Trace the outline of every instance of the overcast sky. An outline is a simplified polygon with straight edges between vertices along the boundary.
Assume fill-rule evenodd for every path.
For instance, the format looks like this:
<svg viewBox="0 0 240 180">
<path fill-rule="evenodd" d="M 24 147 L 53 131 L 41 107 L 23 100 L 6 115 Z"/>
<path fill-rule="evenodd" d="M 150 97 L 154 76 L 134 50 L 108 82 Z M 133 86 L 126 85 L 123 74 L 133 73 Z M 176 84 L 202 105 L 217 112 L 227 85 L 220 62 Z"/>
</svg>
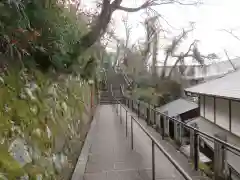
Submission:
<svg viewBox="0 0 240 180">
<path fill-rule="evenodd" d="M 210 53 L 214 53 L 218 54 L 223 59 L 227 59 L 224 56 L 223 50 L 225 49 L 229 52 L 229 56 L 233 58 L 240 55 L 240 51 L 238 50 L 240 46 L 240 41 L 236 40 L 230 35 L 225 32 L 221 31 L 221 29 L 228 29 L 232 28 L 236 29 L 235 33 L 240 36 L 240 10 L 239 12 L 240 4 L 240 0 L 204 0 L 206 1 L 203 5 L 196 7 L 189 6 L 171 5 L 165 5 L 154 7 L 156 11 L 163 15 L 170 25 L 178 29 L 184 28 L 189 26 L 189 22 L 194 22 L 196 23 L 194 32 L 190 33 L 189 37 L 186 41 L 181 47 L 179 51 L 186 49 L 193 40 L 196 39 L 200 41 L 199 46 L 200 51 L 204 54 Z M 144 11 L 140 11 L 135 13 L 129 13 L 129 23 L 132 26 L 131 43 L 135 43 L 139 39 L 144 39 L 145 35 L 144 27 L 140 24 L 144 19 Z M 123 23 L 121 21 L 121 17 L 126 15 L 126 13 L 121 11 L 116 11 L 113 16 L 115 24 L 116 32 L 117 36 L 124 38 L 125 34 Z M 140 5 L 143 0 L 124 0 L 123 5 L 130 7 L 135 7 L 138 5 Z M 175 35 L 179 34 L 180 32 L 167 25 L 162 19 L 160 22 L 164 28 L 171 30 L 172 34 L 167 34 L 168 36 Z M 83 0 L 83 2 L 88 8 L 93 6 L 93 0 Z M 162 51 L 160 51 L 158 57 L 159 61 L 162 61 L 163 57 Z M 166 41 L 162 40 L 160 43 L 164 45 Z"/>
</svg>

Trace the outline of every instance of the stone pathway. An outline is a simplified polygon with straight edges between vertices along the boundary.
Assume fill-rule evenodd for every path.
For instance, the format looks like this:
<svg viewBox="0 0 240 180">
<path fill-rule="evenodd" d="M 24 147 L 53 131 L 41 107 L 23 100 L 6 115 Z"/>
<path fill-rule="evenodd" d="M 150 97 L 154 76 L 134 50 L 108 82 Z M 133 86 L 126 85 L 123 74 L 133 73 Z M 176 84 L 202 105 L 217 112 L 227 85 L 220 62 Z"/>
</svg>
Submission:
<svg viewBox="0 0 240 180">
<path fill-rule="evenodd" d="M 131 149 L 130 126 L 130 119 L 128 125 L 128 136 L 126 139 L 125 126 L 125 119 L 123 119 L 123 123 L 121 124 L 119 119 L 116 115 L 116 110 L 113 106 L 109 105 L 101 105 L 98 109 L 95 116 L 96 124 L 93 133 L 94 133 L 89 154 L 84 176 L 84 180 L 152 180 L 151 172 L 152 174 L 151 165 L 151 141 L 138 126 L 134 125 L 134 135 L 133 133 L 134 141 L 134 150 Z M 155 149 L 156 173 L 156 180 L 180 180 L 184 179 L 181 176 L 173 166 L 161 152 L 157 149 Z"/>
</svg>

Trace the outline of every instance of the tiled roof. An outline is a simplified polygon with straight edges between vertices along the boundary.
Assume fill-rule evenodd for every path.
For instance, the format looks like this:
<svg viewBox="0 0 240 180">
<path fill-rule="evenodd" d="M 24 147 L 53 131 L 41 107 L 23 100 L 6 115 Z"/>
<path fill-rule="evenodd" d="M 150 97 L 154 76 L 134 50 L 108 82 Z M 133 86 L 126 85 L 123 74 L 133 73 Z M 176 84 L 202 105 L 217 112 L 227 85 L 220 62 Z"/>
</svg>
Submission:
<svg viewBox="0 0 240 180">
<path fill-rule="evenodd" d="M 185 89 L 185 91 L 193 93 L 210 95 L 228 98 L 231 99 L 240 99 L 240 81 L 239 83 L 240 77 L 240 70 L 237 70 L 237 71 L 230 73 L 224 76 L 214 80 L 209 81 L 205 83 L 200 84 L 190 88 Z"/>
<path fill-rule="evenodd" d="M 173 117 L 181 114 L 196 108 L 199 106 L 195 103 L 181 98 L 179 99 L 178 99 L 162 106 L 156 109 L 160 112 L 163 113 L 167 111 L 168 112 L 168 116 Z"/>
<path fill-rule="evenodd" d="M 200 65 L 186 65 L 185 68 L 184 74 L 184 78 L 189 80 L 192 79 L 200 79 L 202 78 L 207 79 L 205 78 L 209 79 L 218 77 L 228 73 L 234 70 L 233 66 L 239 69 L 240 67 L 240 58 L 234 58 L 236 59 L 232 59 L 231 62 L 229 60 L 225 61 L 215 62 L 211 64 L 207 64 L 202 66 Z M 180 75 L 179 71 L 180 65 L 177 65 L 174 69 L 173 75 L 174 73 L 178 73 L 175 75 L 178 76 Z M 173 66 L 167 66 L 166 69 L 166 74 L 168 75 L 169 72 L 172 67 Z M 162 66 L 158 66 L 159 75 L 163 68 Z"/>
</svg>

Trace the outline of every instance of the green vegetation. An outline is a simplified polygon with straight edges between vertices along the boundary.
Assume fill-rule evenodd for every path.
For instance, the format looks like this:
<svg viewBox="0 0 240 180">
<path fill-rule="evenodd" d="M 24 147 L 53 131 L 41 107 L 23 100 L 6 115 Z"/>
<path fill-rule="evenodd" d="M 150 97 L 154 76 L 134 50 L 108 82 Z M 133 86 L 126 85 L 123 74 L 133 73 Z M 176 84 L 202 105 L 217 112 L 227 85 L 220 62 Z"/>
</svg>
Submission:
<svg viewBox="0 0 240 180">
<path fill-rule="evenodd" d="M 214 176 L 212 167 L 211 166 L 213 165 L 209 165 L 205 163 L 199 162 L 199 169 L 208 176 L 208 177 L 213 178 L 213 176 Z"/>
<path fill-rule="evenodd" d="M 154 83 L 151 77 L 152 76 L 147 77 L 143 77 L 139 76 L 137 80 L 135 80 L 135 86 L 130 92 L 129 90 L 129 94 L 132 94 L 134 98 L 151 104 L 158 106 L 164 105 L 165 104 L 180 97 L 181 95 L 181 85 L 176 82 L 171 80 L 165 79 L 158 79 L 158 81 Z"/>
<path fill-rule="evenodd" d="M 69 179 L 79 153 L 87 131 L 92 114 L 92 110 L 90 107 L 90 92 L 92 87 L 88 84 L 88 80 L 93 79 L 97 88 L 98 75 L 99 71 L 96 60 L 98 52 L 96 47 L 92 47 L 85 51 L 81 51 L 78 40 L 88 32 L 87 24 L 84 22 L 82 14 L 77 11 L 76 6 L 61 1 L 53 0 L 24 0 L 20 1 L 16 0 L 2 0 L 0 4 L 0 92 L 1 99 L 0 102 L 0 179 L 16 180 L 17 179 L 42 179 L 46 180 L 63 179 Z"/>
<path fill-rule="evenodd" d="M 70 143 L 75 140 L 81 141 L 83 139 L 81 130 L 85 125 L 89 119 L 83 120 L 84 114 L 89 114 L 90 109 L 83 103 L 83 99 L 86 102 L 91 102 L 88 93 L 90 90 L 88 85 L 75 78 L 67 77 L 54 81 L 49 79 L 49 75 L 43 75 L 40 71 L 36 70 L 27 73 L 21 72 L 16 72 L 16 68 L 8 70 L 8 75 L 3 77 L 3 83 L 0 92 L 2 98 L 0 102 L 0 106 L 2 110 L 1 115 L 1 124 L 0 128 L 1 134 L 1 142 L 0 154 L 4 157 L 0 158 L 0 162 L 2 173 L 6 173 L 9 179 L 16 179 L 21 174 L 25 172 L 31 177 L 44 173 L 46 177 L 43 179 L 48 179 L 57 172 L 56 168 L 52 162 L 51 164 L 51 158 L 59 153 L 63 156 L 71 155 L 71 148 Z M 31 162 L 26 163 L 23 167 L 19 167 L 17 157 L 15 161 L 8 153 L 12 144 L 16 139 L 20 139 L 26 142 L 26 147 L 37 153 L 39 157 L 36 159 L 30 155 Z M 59 143 L 63 143 L 62 147 L 55 147 Z M 54 172 L 45 172 L 46 168 Z M 44 158 L 46 162 L 42 164 Z M 67 166 L 69 164 L 63 164 L 63 166 Z M 26 80 L 30 83 L 25 84 Z"/>
<path fill-rule="evenodd" d="M 33 0 L 29 1 L 4 1 L 0 3 L 1 18 L 0 31 L 0 38 L 2 46 L 1 48 L 1 52 L 17 60 L 21 61 L 24 65 L 28 64 L 35 65 L 45 71 L 52 67 L 56 70 L 62 70 L 72 68 L 73 63 L 80 62 L 83 64 L 83 59 L 87 59 L 87 57 L 82 58 L 74 57 L 75 52 L 80 50 L 75 48 L 78 41 L 87 31 L 86 23 L 82 20 L 83 18 L 82 14 L 77 14 L 77 10 L 73 8 L 75 6 L 65 7 L 66 5 L 58 3 L 56 0 L 47 1 L 49 0 L 42 1 Z"/>
</svg>

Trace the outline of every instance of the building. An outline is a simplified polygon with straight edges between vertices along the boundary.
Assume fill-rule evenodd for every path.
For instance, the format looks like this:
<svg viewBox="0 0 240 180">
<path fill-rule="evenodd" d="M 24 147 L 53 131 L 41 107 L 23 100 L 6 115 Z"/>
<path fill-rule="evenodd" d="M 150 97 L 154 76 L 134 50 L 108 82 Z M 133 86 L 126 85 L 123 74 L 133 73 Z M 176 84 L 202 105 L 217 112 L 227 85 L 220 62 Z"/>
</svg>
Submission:
<svg viewBox="0 0 240 180">
<path fill-rule="evenodd" d="M 187 121 L 188 120 L 199 116 L 199 109 L 197 104 L 193 102 L 181 98 L 166 104 L 158 108 L 156 108 L 158 112 L 163 113 L 161 114 L 166 114 L 170 117 L 175 118 L 177 118 L 183 122 Z M 175 139 L 179 137 L 176 133 L 177 125 L 172 120 L 168 119 L 166 119 L 165 123 L 167 123 L 165 127 L 167 127 L 167 130 L 165 131 L 170 138 Z M 157 126 L 161 128 L 164 127 L 163 122 L 164 120 L 162 115 L 161 117 L 159 113 L 156 118 L 157 119 L 156 124 Z M 183 132 L 182 132 L 183 134 L 185 133 Z"/>
<path fill-rule="evenodd" d="M 187 124 L 188 122 L 197 117 L 199 117 L 200 113 L 199 110 L 199 106 L 195 103 L 185 99 L 181 98 L 166 104 L 158 108 L 157 107 L 157 111 L 161 113 L 157 115 L 156 119 L 156 124 L 158 128 L 162 135 L 163 129 L 164 127 L 164 136 L 169 138 L 175 141 L 176 145 L 177 143 L 180 151 L 187 156 L 191 155 L 190 154 L 190 133 L 188 128 L 184 128 L 181 124 L 177 123 L 176 121 L 161 115 L 162 114 L 169 115 L 167 116 L 173 118 L 177 119 L 182 122 Z M 202 153 L 200 151 L 199 156 L 201 162 L 207 163 L 211 162 L 211 159 L 206 156 Z M 155 118 L 151 118 L 152 121 Z M 154 124 L 154 122 L 151 123 Z"/>
<path fill-rule="evenodd" d="M 206 65 L 187 65 L 183 67 L 184 66 L 179 65 L 174 68 L 172 74 L 171 78 L 184 85 L 182 86 L 186 88 L 200 83 L 203 82 L 220 77 L 224 75 L 234 71 L 235 67 L 236 69 L 240 68 L 240 58 L 236 58 L 229 61 L 222 61 Z M 158 66 L 157 71 L 159 75 L 161 74 L 163 67 L 164 66 Z M 167 66 L 166 69 L 166 74 L 167 76 L 172 68 L 172 66 Z"/>
<path fill-rule="evenodd" d="M 200 117 L 196 118 L 187 124 L 191 125 L 195 125 L 199 130 L 208 134 L 212 136 L 217 136 L 221 135 L 229 143 L 240 147 L 240 85 L 239 81 L 240 77 L 240 70 L 234 71 L 236 72 L 229 73 L 224 76 L 195 86 L 190 88 L 185 89 L 186 94 L 198 96 L 199 100 L 200 113 Z M 230 167 L 240 173 L 240 156 L 227 150 L 227 161 Z M 213 151 L 214 147 L 212 142 L 206 139 L 203 139 L 207 148 L 204 148 L 204 150 L 209 149 Z M 214 155 L 211 155 L 211 151 L 208 151 L 208 157 Z"/>
</svg>

